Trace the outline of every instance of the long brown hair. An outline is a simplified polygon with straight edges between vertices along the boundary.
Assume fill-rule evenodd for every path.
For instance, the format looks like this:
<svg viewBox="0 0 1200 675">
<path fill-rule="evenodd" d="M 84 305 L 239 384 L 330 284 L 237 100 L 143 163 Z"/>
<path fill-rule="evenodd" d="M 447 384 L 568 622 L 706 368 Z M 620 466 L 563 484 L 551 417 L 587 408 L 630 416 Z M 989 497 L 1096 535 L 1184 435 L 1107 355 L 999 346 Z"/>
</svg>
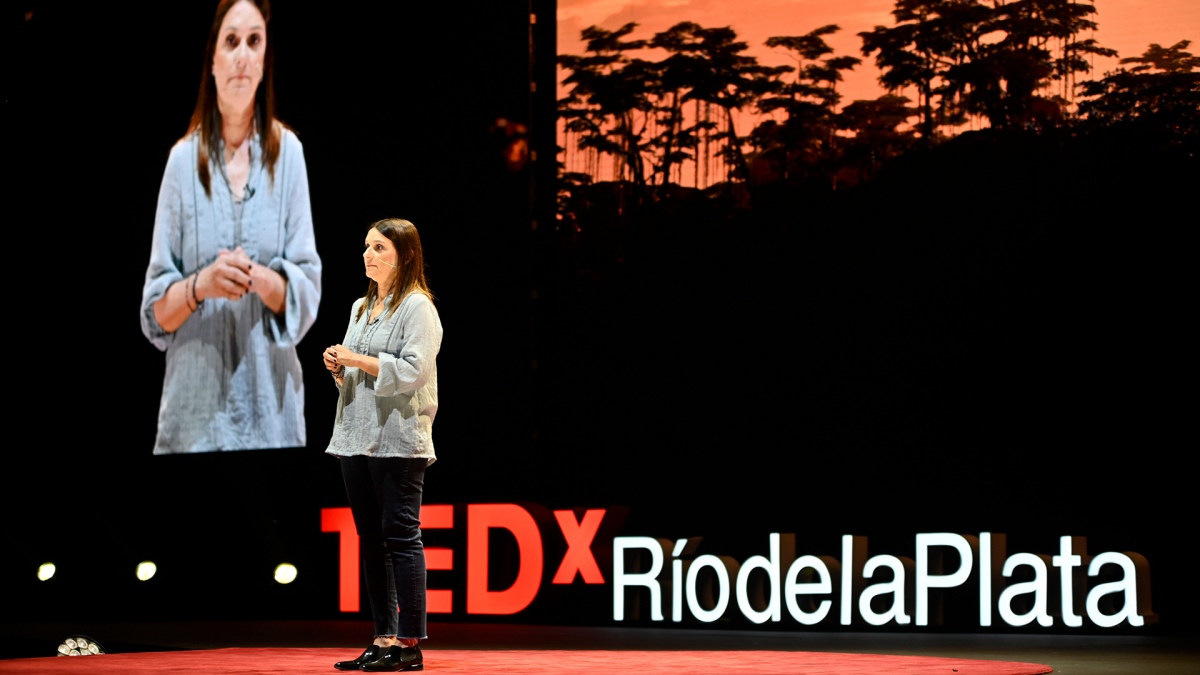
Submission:
<svg viewBox="0 0 1200 675">
<path fill-rule="evenodd" d="M 390 298 L 387 309 L 389 313 L 395 310 L 410 293 L 422 293 L 432 300 L 435 298 L 427 283 L 422 245 L 416 226 L 410 221 L 398 218 L 388 218 L 374 222 L 369 230 L 374 229 L 391 241 L 397 251 L 397 265 L 391 277 Z M 376 280 L 371 280 L 363 297 L 364 301 L 356 314 L 356 321 L 361 318 L 373 299 L 377 298 L 379 289 Z"/>
<path fill-rule="evenodd" d="M 264 162 L 273 181 L 281 144 L 281 129 L 284 125 L 275 116 L 275 98 L 273 84 L 274 41 L 272 33 L 269 0 L 219 0 L 206 45 L 197 100 L 185 137 L 199 130 L 200 151 L 198 155 L 197 166 L 199 177 L 207 195 L 211 197 L 211 181 L 210 162 L 219 164 L 220 135 L 222 131 L 222 118 L 217 103 L 216 87 L 211 71 L 222 22 L 229 10 L 239 2 L 249 2 L 256 6 L 263 16 L 266 27 L 266 44 L 263 63 L 263 75 L 255 95 L 254 125 L 260 135 Z"/>
</svg>

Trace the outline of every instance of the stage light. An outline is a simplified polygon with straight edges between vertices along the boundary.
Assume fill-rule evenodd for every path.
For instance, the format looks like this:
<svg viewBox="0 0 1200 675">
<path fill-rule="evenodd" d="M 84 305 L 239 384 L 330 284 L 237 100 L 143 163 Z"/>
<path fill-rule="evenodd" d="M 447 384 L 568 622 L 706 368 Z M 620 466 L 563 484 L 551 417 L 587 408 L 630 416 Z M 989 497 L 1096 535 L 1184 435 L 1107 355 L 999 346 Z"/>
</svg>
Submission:
<svg viewBox="0 0 1200 675">
<path fill-rule="evenodd" d="M 57 656 L 83 656 L 104 654 L 105 652 L 99 644 L 90 638 L 79 635 L 75 635 L 67 638 L 57 647 Z"/>
<path fill-rule="evenodd" d="M 41 581 L 46 581 L 53 577 L 56 571 L 56 566 L 52 563 L 47 562 L 39 566 L 38 571 L 38 579 Z"/>
<path fill-rule="evenodd" d="M 298 573 L 296 567 L 288 563 L 282 563 L 275 568 L 274 578 L 277 583 L 284 584 L 288 584 L 295 580 Z"/>
<path fill-rule="evenodd" d="M 137 578 L 142 581 L 146 581 L 154 577 L 157 571 L 156 564 L 150 561 L 143 561 L 137 565 L 136 572 Z"/>
</svg>

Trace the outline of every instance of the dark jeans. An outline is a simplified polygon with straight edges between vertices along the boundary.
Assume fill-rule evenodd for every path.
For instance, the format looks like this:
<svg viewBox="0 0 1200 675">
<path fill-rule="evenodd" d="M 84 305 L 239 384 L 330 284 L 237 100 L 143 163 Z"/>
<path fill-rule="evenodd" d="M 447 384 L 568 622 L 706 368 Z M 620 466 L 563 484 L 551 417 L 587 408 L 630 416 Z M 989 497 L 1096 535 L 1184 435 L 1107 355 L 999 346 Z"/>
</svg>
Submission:
<svg viewBox="0 0 1200 675">
<path fill-rule="evenodd" d="M 354 457 L 340 457 L 340 464 L 360 545 L 360 557 L 375 628 L 375 635 L 394 635 L 400 638 L 426 639 L 426 563 L 420 529 L 420 510 L 427 459 Z"/>
</svg>

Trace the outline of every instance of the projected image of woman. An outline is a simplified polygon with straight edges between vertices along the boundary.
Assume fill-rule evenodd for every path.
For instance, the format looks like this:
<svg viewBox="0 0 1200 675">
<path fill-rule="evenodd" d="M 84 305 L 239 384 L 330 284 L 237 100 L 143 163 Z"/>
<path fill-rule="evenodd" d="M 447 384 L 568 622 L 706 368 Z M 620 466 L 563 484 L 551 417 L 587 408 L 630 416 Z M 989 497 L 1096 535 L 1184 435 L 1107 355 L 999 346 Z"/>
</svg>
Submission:
<svg viewBox="0 0 1200 675">
<path fill-rule="evenodd" d="M 443 328 L 426 279 L 421 241 L 414 225 L 405 219 L 385 219 L 374 223 L 365 236 L 364 269 L 369 281 L 365 295 L 353 303 L 344 340 L 324 351 L 324 362 L 340 392 L 328 453 L 338 457 L 351 510 L 360 542 L 362 567 L 374 623 L 374 641 L 356 659 L 334 663 L 340 670 L 394 671 L 423 669 L 423 657 L 418 642 L 426 637 L 426 564 L 420 528 L 420 512 L 426 468 L 435 461 L 432 427 L 438 406 L 437 356 L 440 350 Z"/>
<path fill-rule="evenodd" d="M 296 348 L 316 319 L 321 289 L 321 262 L 315 247 L 306 164 L 302 146 L 294 132 L 275 117 L 269 0 L 220 0 L 207 41 L 197 101 L 185 135 L 171 149 L 161 184 L 141 302 L 141 329 L 148 340 L 167 355 L 154 454 L 302 447 L 306 441 L 303 376 Z"/>
</svg>

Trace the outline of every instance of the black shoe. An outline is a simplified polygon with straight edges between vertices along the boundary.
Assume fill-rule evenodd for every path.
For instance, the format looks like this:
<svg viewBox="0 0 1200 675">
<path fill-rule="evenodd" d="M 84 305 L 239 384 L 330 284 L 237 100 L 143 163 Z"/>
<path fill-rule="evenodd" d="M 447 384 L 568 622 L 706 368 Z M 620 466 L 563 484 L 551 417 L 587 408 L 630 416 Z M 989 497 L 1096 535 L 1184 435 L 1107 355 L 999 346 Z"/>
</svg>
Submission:
<svg viewBox="0 0 1200 675">
<path fill-rule="evenodd" d="M 362 670 L 371 672 L 388 671 L 414 671 L 423 670 L 423 657 L 419 644 L 408 648 L 398 644 L 386 649 L 378 659 L 362 664 Z"/>
<path fill-rule="evenodd" d="M 385 648 L 372 644 L 358 657 L 351 661 L 339 661 L 334 664 L 335 668 L 341 670 L 360 670 L 365 663 L 373 661 L 379 657 L 383 652 Z"/>
</svg>

